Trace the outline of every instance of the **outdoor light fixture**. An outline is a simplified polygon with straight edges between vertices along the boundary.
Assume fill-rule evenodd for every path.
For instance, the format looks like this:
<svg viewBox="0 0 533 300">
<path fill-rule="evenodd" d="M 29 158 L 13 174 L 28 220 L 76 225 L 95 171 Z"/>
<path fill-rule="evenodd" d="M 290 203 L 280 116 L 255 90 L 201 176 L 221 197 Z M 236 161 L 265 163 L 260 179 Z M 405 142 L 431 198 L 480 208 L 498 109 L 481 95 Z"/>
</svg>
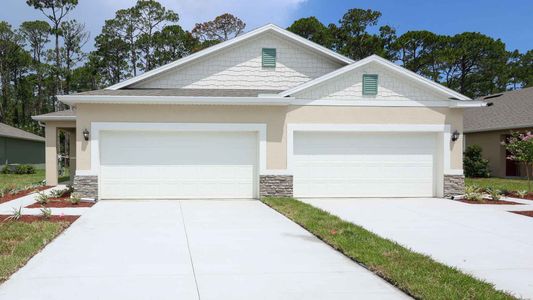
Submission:
<svg viewBox="0 0 533 300">
<path fill-rule="evenodd" d="M 460 136 L 460 133 L 456 130 L 452 133 L 451 140 L 454 142 L 458 140 Z"/>
<path fill-rule="evenodd" d="M 89 131 L 86 129 L 84 129 L 83 132 L 83 136 L 86 142 L 87 141 L 89 140 Z"/>
</svg>

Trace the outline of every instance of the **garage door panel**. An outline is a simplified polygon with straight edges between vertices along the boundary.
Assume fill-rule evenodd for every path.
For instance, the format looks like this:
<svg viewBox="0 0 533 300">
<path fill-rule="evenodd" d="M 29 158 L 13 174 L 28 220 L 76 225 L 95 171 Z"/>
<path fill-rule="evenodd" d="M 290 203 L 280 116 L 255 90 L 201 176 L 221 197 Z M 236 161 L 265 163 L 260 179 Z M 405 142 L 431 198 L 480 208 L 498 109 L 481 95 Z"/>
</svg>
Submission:
<svg viewBox="0 0 533 300">
<path fill-rule="evenodd" d="M 250 132 L 225 132 L 221 133 L 199 132 L 118 132 L 111 131 L 101 134 L 101 151 L 100 182 L 101 198 L 106 199 L 162 199 L 185 198 L 255 198 L 257 194 L 257 135 Z"/>
<path fill-rule="evenodd" d="M 294 190 L 295 196 L 304 197 L 387 197 L 434 196 L 434 182 L 436 146 L 436 134 L 422 133 L 366 133 L 340 132 L 296 132 L 294 136 Z"/>
</svg>

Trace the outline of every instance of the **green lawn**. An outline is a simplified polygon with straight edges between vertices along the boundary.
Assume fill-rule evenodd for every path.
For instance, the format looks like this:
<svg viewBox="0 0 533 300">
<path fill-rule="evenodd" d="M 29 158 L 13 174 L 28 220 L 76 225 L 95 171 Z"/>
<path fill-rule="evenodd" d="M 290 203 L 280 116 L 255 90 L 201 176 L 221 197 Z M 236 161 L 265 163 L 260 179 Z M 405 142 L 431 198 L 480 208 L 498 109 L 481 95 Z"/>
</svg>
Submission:
<svg viewBox="0 0 533 300">
<path fill-rule="evenodd" d="M 7 186 L 15 185 L 17 189 L 21 189 L 25 187 L 33 184 L 37 184 L 41 182 L 45 179 L 45 170 L 36 170 L 36 174 L 26 174 L 22 175 L 14 174 L 0 174 L 0 189 Z M 59 178 L 59 182 L 68 181 L 69 177 L 68 170 L 66 170 L 65 175 L 60 177 Z"/>
<path fill-rule="evenodd" d="M 31 223 L 17 222 L 7 222 L 5 221 L 0 224 L 0 282 L 7 280 L 10 275 L 26 264 L 29 259 L 37 253 L 47 244 L 66 228 L 70 225 L 66 222 L 59 223 L 55 222 L 42 221 Z"/>
<path fill-rule="evenodd" d="M 297 223 L 339 251 L 361 264 L 407 293 L 417 299 L 514 299 L 512 296 L 496 289 L 490 284 L 463 273 L 456 269 L 437 262 L 427 256 L 409 250 L 390 240 L 382 238 L 368 231 L 361 227 L 345 221 L 326 212 L 292 198 L 264 198 L 263 202 Z"/>
<path fill-rule="evenodd" d="M 519 179 L 513 179 L 491 178 L 465 178 L 465 185 L 469 186 L 473 185 L 484 188 L 493 188 L 501 190 L 514 191 L 528 190 L 527 180 Z"/>
</svg>

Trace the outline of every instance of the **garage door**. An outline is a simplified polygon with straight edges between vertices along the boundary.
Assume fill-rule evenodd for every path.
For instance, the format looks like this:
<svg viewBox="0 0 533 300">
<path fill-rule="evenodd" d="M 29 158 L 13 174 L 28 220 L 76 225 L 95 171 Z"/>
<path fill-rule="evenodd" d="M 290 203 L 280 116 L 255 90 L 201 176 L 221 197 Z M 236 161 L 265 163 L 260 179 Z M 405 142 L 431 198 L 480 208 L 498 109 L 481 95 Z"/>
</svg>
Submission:
<svg viewBox="0 0 533 300">
<path fill-rule="evenodd" d="M 294 162 L 294 195 L 300 197 L 418 197 L 433 196 L 435 192 L 435 178 L 436 134 L 427 133 L 367 133 L 337 132 L 294 132 L 293 158 Z"/>
<path fill-rule="evenodd" d="M 257 180 L 258 142 L 256 132 L 173 132 L 133 131 L 101 131 L 100 136 L 100 195 L 102 199 L 167 199 L 190 198 L 257 198 Z"/>
</svg>

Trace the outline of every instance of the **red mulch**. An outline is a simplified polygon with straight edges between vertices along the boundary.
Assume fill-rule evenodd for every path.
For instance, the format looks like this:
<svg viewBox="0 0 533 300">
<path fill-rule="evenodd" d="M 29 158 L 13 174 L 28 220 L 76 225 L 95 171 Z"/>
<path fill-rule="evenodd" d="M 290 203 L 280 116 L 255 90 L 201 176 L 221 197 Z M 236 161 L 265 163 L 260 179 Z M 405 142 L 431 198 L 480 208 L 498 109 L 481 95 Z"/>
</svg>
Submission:
<svg viewBox="0 0 533 300">
<path fill-rule="evenodd" d="M 47 189 L 52 188 L 52 186 L 42 186 L 38 187 L 22 191 L 12 195 L 10 194 L 3 196 L 5 197 L 0 197 L 0 204 L 3 203 L 25 196 L 34 192 L 37 190 L 38 191 L 46 190 Z"/>
<path fill-rule="evenodd" d="M 530 217 L 533 217 L 533 211 L 510 211 L 513 213 L 522 215 Z"/>
<path fill-rule="evenodd" d="M 63 197 L 59 198 L 49 198 L 49 202 L 43 206 L 42 204 L 36 203 L 26 206 L 26 208 L 39 208 L 43 207 L 54 208 L 72 208 L 87 207 L 91 207 L 95 204 L 92 202 L 87 202 L 81 201 L 77 204 L 73 204 L 69 201 L 69 197 Z"/>
<path fill-rule="evenodd" d="M 480 201 L 468 200 L 461 199 L 457 201 L 459 201 L 464 203 L 473 204 L 484 204 L 503 205 L 522 205 L 522 203 L 513 202 L 511 201 L 499 200 L 495 201 L 490 199 L 484 199 Z"/>
<path fill-rule="evenodd" d="M 14 222 L 24 222 L 29 223 L 41 221 L 58 222 L 65 222 L 72 223 L 77 220 L 80 216 L 56 216 L 56 215 L 49 217 L 51 218 L 46 219 L 41 216 L 29 215 L 22 215 L 21 218 L 16 221 L 11 221 Z M 0 215 L 0 222 L 2 222 L 6 221 L 6 219 L 10 217 L 10 215 Z"/>
</svg>

